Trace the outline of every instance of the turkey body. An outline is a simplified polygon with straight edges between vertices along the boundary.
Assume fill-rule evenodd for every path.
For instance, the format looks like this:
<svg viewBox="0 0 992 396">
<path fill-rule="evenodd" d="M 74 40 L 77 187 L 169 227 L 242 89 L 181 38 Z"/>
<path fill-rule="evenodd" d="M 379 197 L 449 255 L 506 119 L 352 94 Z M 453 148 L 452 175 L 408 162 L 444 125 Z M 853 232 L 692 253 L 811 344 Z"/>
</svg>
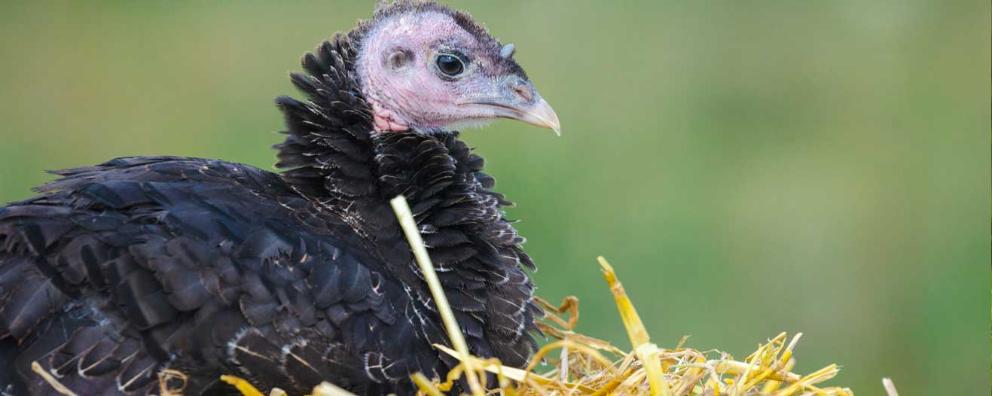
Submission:
<svg viewBox="0 0 992 396">
<path fill-rule="evenodd" d="M 57 394 L 31 367 L 34 362 L 78 395 L 159 393 L 160 381 L 187 394 L 209 394 L 229 390 L 217 381 L 222 373 L 242 376 L 261 388 L 279 387 L 300 395 L 325 379 L 359 394 L 410 393 L 409 373 L 422 372 L 441 379 L 454 362 L 431 347 L 432 343 L 447 343 L 440 321 L 387 201 L 399 193 L 408 197 L 457 318 L 474 354 L 497 357 L 509 365 L 523 365 L 534 348 L 532 287 L 522 268 L 533 265 L 520 246 L 523 241 L 503 215 L 501 207 L 509 203 L 491 189 L 494 180 L 481 171 L 483 161 L 453 134 L 371 134 L 371 117 L 354 80 L 352 36 L 339 36 L 303 58 L 307 73 L 295 74 L 292 81 L 308 96 L 304 101 L 281 96 L 277 101 L 287 119 L 286 141 L 278 146 L 281 174 L 230 162 L 179 157 L 134 157 L 117 159 L 95 166 L 57 172 L 62 178 L 40 188 L 38 196 L 0 208 L 0 367 L 0 391 L 12 394 Z M 166 375 L 178 371 L 183 378 Z"/>
</svg>

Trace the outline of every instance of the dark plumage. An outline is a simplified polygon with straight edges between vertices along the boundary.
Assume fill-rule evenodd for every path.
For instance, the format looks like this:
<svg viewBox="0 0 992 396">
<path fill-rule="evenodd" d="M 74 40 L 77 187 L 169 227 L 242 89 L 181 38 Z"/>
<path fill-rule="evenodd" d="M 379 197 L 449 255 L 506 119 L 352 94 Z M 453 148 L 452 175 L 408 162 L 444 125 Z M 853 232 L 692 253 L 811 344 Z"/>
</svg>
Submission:
<svg viewBox="0 0 992 396">
<path fill-rule="evenodd" d="M 521 247 L 522 239 L 502 214 L 507 201 L 491 189 L 495 180 L 482 172 L 483 161 L 452 133 L 410 124 L 408 132 L 376 132 L 375 115 L 357 75 L 356 57 L 366 35 L 377 22 L 403 13 L 430 12 L 449 16 L 492 51 L 501 52 L 500 45 L 466 16 L 433 3 L 401 3 L 380 9 L 372 21 L 324 43 L 302 60 L 305 73 L 292 74 L 293 84 L 306 95 L 305 101 L 282 96 L 275 101 L 286 117 L 286 140 L 277 146 L 280 174 L 225 161 L 171 157 L 124 157 L 95 166 L 56 172 L 61 178 L 38 189 L 38 196 L 0 208 L 0 366 L 0 389 L 12 394 L 50 394 L 55 392 L 29 368 L 34 360 L 79 395 L 157 393 L 159 371 L 172 368 L 188 374 L 187 395 L 226 390 L 217 380 L 221 373 L 243 376 L 262 388 L 275 386 L 300 394 L 324 379 L 361 394 L 410 393 L 409 373 L 418 371 L 442 377 L 453 363 L 429 345 L 448 342 L 430 297 L 387 202 L 398 193 L 407 196 L 456 314 L 474 354 L 497 357 L 509 365 L 523 365 L 533 350 L 533 319 L 540 311 L 532 302 L 532 286 L 522 267 L 534 267 Z M 507 54 L 495 70 L 526 78 Z"/>
</svg>

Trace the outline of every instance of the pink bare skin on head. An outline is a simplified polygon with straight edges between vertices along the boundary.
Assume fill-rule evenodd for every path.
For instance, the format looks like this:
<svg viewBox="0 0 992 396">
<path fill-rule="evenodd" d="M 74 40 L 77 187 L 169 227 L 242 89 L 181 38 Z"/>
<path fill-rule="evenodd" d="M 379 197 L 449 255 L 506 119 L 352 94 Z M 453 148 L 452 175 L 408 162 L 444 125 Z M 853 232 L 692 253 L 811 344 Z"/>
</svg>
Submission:
<svg viewBox="0 0 992 396">
<path fill-rule="evenodd" d="M 404 12 L 377 17 L 362 41 L 356 67 L 363 94 L 372 107 L 375 129 L 380 132 L 431 132 L 448 131 L 459 126 L 479 125 L 498 118 L 511 118 L 558 130 L 558 119 L 548 104 L 542 99 L 513 58 L 513 45 L 502 46 L 480 27 L 468 26 L 451 13 L 428 8 L 412 8 Z"/>
</svg>

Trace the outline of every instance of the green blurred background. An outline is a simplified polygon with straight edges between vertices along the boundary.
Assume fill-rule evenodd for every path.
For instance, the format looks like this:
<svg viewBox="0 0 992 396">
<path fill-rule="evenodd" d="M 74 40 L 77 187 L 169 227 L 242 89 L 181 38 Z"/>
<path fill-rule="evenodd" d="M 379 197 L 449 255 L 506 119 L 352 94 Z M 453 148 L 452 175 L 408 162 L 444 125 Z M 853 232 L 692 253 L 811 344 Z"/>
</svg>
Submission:
<svg viewBox="0 0 992 396">
<path fill-rule="evenodd" d="M 541 270 L 534 275 L 541 295 L 553 300 L 572 293 L 582 299 L 581 331 L 627 345 L 623 330 L 593 257 L 604 254 L 613 262 L 657 343 L 669 347 L 685 334 L 697 348 L 719 347 L 740 357 L 781 330 L 806 333 L 798 352 L 799 370 L 808 372 L 835 361 L 844 367 L 835 384 L 851 385 L 860 394 L 881 394 L 880 378 L 891 375 L 904 394 L 989 395 L 990 141 L 990 2 L 982 1 L 670 2 L 459 2 L 503 40 L 517 43 L 518 59 L 562 118 L 564 136 L 507 121 L 464 135 L 486 157 L 500 189 L 520 205 L 511 210 Z M 282 118 L 271 102 L 276 95 L 294 92 L 286 78 L 304 51 L 371 12 L 372 2 L 3 2 L 0 14 L 0 202 L 27 198 L 31 187 L 50 179 L 43 170 L 85 165 L 124 155 L 167 154 L 224 158 L 270 169 Z"/>
</svg>

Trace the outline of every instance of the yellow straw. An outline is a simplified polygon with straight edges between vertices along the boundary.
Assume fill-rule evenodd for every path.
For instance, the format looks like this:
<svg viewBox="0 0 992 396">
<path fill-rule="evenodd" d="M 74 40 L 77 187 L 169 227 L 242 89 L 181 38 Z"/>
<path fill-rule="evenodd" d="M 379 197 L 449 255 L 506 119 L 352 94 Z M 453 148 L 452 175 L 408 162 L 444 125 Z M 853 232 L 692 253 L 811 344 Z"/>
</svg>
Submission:
<svg viewBox="0 0 992 396">
<path fill-rule="evenodd" d="M 650 338 L 637 312 L 609 263 L 601 256 L 597 258 L 612 293 L 634 349 L 635 353 L 645 369 L 650 388 L 650 396 L 671 396 L 670 388 L 662 373 L 659 358 L 659 351 L 656 345 L 650 342 Z"/>
<path fill-rule="evenodd" d="M 222 375 L 220 379 L 224 382 L 229 384 L 235 387 L 244 396 L 264 396 L 262 392 L 260 391 L 247 381 L 239 377 L 227 375 Z"/>
<path fill-rule="evenodd" d="M 465 371 L 469 386 L 474 395 L 485 395 L 478 381 L 475 368 L 462 333 L 447 300 L 430 258 L 405 197 L 401 195 L 392 199 L 390 203 L 398 219 L 418 264 L 429 287 L 453 347 L 461 356 L 461 361 L 467 366 Z"/>
</svg>

